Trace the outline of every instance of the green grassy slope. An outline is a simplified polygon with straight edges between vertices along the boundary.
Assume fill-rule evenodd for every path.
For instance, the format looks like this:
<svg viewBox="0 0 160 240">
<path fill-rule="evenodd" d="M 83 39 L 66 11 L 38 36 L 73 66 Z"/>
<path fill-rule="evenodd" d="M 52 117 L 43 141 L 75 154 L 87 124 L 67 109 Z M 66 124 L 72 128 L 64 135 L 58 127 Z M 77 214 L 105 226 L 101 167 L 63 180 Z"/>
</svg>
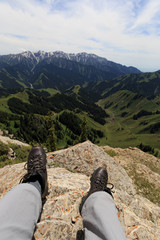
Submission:
<svg viewBox="0 0 160 240">
<path fill-rule="evenodd" d="M 29 103 L 29 102 L 28 98 L 29 100 L 28 94 L 26 90 L 24 90 L 24 91 L 13 94 L 8 95 L 10 96 L 5 97 L 1 97 L 0 100 L 0 110 L 8 113 L 12 113 L 9 108 L 8 104 L 8 100 L 14 97 L 15 97 L 21 100 L 22 98 L 23 102 Z"/>
<path fill-rule="evenodd" d="M 159 121 L 160 113 L 160 97 L 158 96 L 152 99 L 148 99 L 140 94 L 127 90 L 119 90 L 105 98 L 100 99 L 96 104 L 102 108 L 97 108 L 93 101 L 92 95 L 78 85 L 76 85 L 62 93 L 54 89 L 42 89 L 37 91 L 28 89 L 0 98 L 0 111 L 12 114 L 14 113 L 19 119 L 6 120 L 10 123 L 1 123 L 0 128 L 9 127 L 14 133 L 19 130 L 15 128 L 15 120 L 18 126 L 20 123 L 20 116 L 32 113 L 40 118 L 46 116 L 49 111 L 54 115 L 54 119 L 58 118 L 63 111 L 67 109 L 77 115 L 82 121 L 85 116 L 89 130 L 94 129 L 95 133 L 92 130 L 92 138 L 98 145 L 105 145 L 107 144 L 114 147 L 122 147 L 136 146 L 141 143 L 150 145 L 153 147 L 160 149 L 159 143 L 160 135 L 160 125 Z M 66 128 L 65 124 L 62 124 L 63 137 L 58 139 L 58 147 L 62 148 L 68 145 L 72 145 L 76 141 L 70 137 L 71 133 Z M 18 105 L 14 98 L 21 100 Z M 98 135 L 96 131 L 101 131 L 103 134 Z M 103 94 L 106 90 L 101 86 L 101 91 L 103 88 Z M 106 116 L 102 110 L 101 109 L 105 110 Z M 8 106 L 9 102 L 12 109 Z M 99 87 L 99 84 L 95 86 Z"/>
<path fill-rule="evenodd" d="M 102 95 L 106 96 L 106 97 L 120 90 L 128 90 L 142 95 L 146 97 L 154 98 L 159 95 L 160 95 L 160 71 L 156 71 L 158 72 L 151 73 L 147 73 L 131 74 L 127 74 L 113 80 L 113 84 L 106 92 L 106 87 L 102 93 Z"/>
<path fill-rule="evenodd" d="M 97 103 L 102 107 L 103 107 L 110 116 L 111 117 L 107 119 L 107 123 L 105 125 L 105 129 L 107 137 L 107 144 L 116 147 L 123 147 L 136 146 L 142 142 L 145 144 L 149 144 L 154 147 L 159 148 L 159 144 L 160 132 L 158 128 L 153 135 L 150 131 L 151 130 L 150 126 L 154 125 L 154 124 L 159 122 L 160 114 L 156 111 L 160 111 L 160 107 L 154 102 L 156 101 L 149 100 L 142 96 L 131 92 L 126 90 L 122 90 L 117 92 L 110 96 L 104 99 L 102 99 Z M 135 120 L 133 119 L 135 115 L 142 111 L 143 110 L 142 115 Z M 146 115 L 151 114 L 153 115 Z"/>
<path fill-rule="evenodd" d="M 79 141 L 81 130 L 75 133 L 71 123 L 69 127 L 67 125 L 70 120 L 70 115 L 77 124 L 76 128 L 80 130 L 84 117 L 85 117 L 87 121 L 87 134 L 88 138 L 94 142 L 99 143 L 104 136 L 101 130 L 104 127 L 98 122 L 105 122 L 104 118 L 105 116 L 105 111 L 98 106 L 93 103 L 95 102 L 86 102 L 85 99 L 79 99 L 78 92 L 79 87 L 78 86 L 74 88 L 75 92 L 71 92 L 67 94 L 61 93 L 54 89 L 42 89 L 38 91 L 28 89 L 0 98 L 0 109 L 1 113 L 0 124 L 0 129 L 6 129 L 17 137 L 28 142 L 41 142 L 45 144 L 45 141 L 50 141 L 47 138 L 51 132 L 56 135 L 57 148 L 63 148 L 76 143 Z M 62 114 L 64 110 L 68 110 L 70 112 L 66 116 L 65 122 L 59 120 L 60 115 Z"/>
</svg>

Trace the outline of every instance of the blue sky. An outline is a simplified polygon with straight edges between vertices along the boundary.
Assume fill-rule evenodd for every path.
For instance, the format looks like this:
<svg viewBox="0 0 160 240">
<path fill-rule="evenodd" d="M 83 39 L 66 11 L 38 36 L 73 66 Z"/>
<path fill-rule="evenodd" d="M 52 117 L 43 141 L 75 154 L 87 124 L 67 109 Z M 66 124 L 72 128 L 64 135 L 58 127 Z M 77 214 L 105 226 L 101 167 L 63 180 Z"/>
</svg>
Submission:
<svg viewBox="0 0 160 240">
<path fill-rule="evenodd" d="M 93 53 L 119 63 L 129 66 L 134 66 L 143 71 L 155 71 L 160 69 L 160 0 L 24 0 L 0 0 L 0 55 L 5 54 L 22 52 L 27 50 L 34 51 L 42 50 L 47 51 L 62 51 L 70 53 L 86 52 Z"/>
</svg>

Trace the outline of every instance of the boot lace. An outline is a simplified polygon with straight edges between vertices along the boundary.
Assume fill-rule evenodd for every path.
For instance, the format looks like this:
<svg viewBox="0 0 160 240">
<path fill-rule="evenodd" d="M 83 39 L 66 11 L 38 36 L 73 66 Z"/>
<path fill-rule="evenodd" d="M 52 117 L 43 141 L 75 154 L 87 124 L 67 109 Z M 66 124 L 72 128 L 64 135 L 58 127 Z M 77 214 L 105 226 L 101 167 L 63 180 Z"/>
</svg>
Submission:
<svg viewBox="0 0 160 240">
<path fill-rule="evenodd" d="M 32 176 L 34 174 L 40 172 L 45 171 L 45 168 L 42 160 L 42 156 L 39 154 L 37 155 L 32 155 L 30 158 L 28 163 L 26 162 L 24 166 L 24 169 L 27 170 L 27 164 L 28 166 L 28 173 L 25 175 L 24 176 L 20 181 L 21 182 L 26 180 Z"/>
<path fill-rule="evenodd" d="M 108 192 L 111 196 L 113 192 L 114 194 L 114 191 L 112 190 L 114 187 L 115 186 L 111 183 L 109 183 L 105 184 L 106 181 L 104 180 L 106 179 L 98 178 L 94 180 L 94 184 L 96 189 L 100 189 L 107 192 Z"/>
</svg>

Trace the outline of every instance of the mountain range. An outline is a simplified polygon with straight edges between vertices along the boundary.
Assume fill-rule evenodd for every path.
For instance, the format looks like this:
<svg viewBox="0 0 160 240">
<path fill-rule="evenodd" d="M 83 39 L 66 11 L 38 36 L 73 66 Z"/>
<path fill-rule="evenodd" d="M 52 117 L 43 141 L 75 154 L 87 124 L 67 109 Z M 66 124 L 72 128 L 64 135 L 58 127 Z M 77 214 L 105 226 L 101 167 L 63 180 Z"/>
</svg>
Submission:
<svg viewBox="0 0 160 240">
<path fill-rule="evenodd" d="M 113 62 L 101 57 L 99 57 L 93 54 L 82 53 L 74 54 L 69 54 L 62 52 L 49 52 L 49 53 L 41 51 L 33 53 L 28 51 L 20 54 L 13 54 L 0 56 L 0 86 L 4 88 L 17 88 L 24 87 L 45 88 L 51 87 L 52 88 L 56 88 L 60 90 L 64 90 L 73 85 L 78 84 L 82 85 L 86 82 L 99 81 L 108 81 L 116 77 L 118 77 L 128 73 L 140 73 L 140 71 L 133 67 L 127 67 Z"/>
<path fill-rule="evenodd" d="M 64 91 L 74 85 L 79 85 L 84 87 L 91 94 L 98 99 L 100 96 L 106 97 L 120 90 L 127 90 L 141 94 L 146 97 L 154 98 L 155 96 L 160 95 L 160 86 L 159 82 L 160 76 L 160 71 L 152 73 L 142 73 L 137 69 L 133 67 L 127 67 L 113 62 L 93 54 L 82 53 L 74 54 L 69 54 L 62 52 L 43 52 L 45 51 L 31 52 L 29 51 L 18 54 L 0 55 L 0 88 L 6 89 L 21 88 L 33 88 L 35 89 L 52 88 L 62 91 Z"/>
</svg>

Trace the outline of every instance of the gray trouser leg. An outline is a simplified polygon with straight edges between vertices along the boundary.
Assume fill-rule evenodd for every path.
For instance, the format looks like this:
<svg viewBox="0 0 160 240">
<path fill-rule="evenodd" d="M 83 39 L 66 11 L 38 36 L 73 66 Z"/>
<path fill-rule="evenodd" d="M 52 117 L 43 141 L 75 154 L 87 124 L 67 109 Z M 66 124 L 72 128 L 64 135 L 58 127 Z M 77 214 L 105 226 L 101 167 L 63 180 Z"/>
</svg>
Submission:
<svg viewBox="0 0 160 240">
<path fill-rule="evenodd" d="M 31 240 L 33 235 L 34 230 L 40 214 L 42 206 L 41 195 L 37 188 L 31 184 L 25 183 L 19 185 L 14 188 L 9 192 L 1 199 L 0 200 L 0 239 L 5 240 Z"/>
<path fill-rule="evenodd" d="M 120 223 L 118 219 L 116 207 L 113 199 L 108 193 L 101 191 L 91 194 L 84 204 L 82 209 L 82 213 L 83 223 L 85 231 L 85 240 L 126 240 L 125 234 L 124 233 L 121 227 Z"/>
</svg>

